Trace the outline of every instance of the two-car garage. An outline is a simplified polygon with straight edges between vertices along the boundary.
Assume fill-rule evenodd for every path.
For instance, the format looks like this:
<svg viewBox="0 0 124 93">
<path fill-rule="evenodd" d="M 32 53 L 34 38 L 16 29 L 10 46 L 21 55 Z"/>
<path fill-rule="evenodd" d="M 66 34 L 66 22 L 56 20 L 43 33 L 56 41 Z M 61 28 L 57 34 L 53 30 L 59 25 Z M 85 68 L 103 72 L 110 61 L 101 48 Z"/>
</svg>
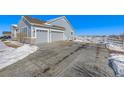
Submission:
<svg viewBox="0 0 124 93">
<path fill-rule="evenodd" d="M 51 42 L 64 40 L 63 36 L 64 38 L 63 34 L 64 36 L 64 31 L 57 30 L 59 31 L 55 30 L 50 30 L 52 31 L 46 30 L 41 30 L 37 29 L 36 32 L 36 42 L 37 44 L 42 43 L 46 43 Z"/>
</svg>

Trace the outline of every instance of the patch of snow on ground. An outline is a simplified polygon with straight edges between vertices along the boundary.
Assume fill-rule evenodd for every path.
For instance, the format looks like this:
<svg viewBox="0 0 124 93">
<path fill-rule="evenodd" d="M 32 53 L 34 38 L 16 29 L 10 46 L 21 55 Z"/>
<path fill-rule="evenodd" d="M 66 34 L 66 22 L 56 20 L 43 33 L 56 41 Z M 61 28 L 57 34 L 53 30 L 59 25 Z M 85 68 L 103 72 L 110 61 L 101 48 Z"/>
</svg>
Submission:
<svg viewBox="0 0 124 93">
<path fill-rule="evenodd" d="M 112 68 L 114 71 L 117 77 L 118 76 L 124 76 L 124 55 L 118 54 L 111 54 L 109 58 L 109 63 Z"/>
<path fill-rule="evenodd" d="M 84 42 L 81 40 L 73 40 L 76 42 Z"/>
<path fill-rule="evenodd" d="M 0 69 L 1 69 L 5 67 L 18 61 L 24 58 L 30 54 L 36 51 L 38 48 L 37 46 L 33 46 L 26 44 L 18 48 L 14 49 L 13 48 L 7 49 L 3 52 L 0 52 Z"/>
<path fill-rule="evenodd" d="M 81 39 L 77 39 L 73 41 L 76 42 L 82 42 L 86 43 L 90 43 L 92 42 L 87 40 L 83 39 L 85 40 Z"/>
<path fill-rule="evenodd" d="M 115 46 L 117 45 L 108 44 L 107 47 L 111 50 L 120 51 L 124 52 L 124 48 L 123 47 Z"/>
</svg>

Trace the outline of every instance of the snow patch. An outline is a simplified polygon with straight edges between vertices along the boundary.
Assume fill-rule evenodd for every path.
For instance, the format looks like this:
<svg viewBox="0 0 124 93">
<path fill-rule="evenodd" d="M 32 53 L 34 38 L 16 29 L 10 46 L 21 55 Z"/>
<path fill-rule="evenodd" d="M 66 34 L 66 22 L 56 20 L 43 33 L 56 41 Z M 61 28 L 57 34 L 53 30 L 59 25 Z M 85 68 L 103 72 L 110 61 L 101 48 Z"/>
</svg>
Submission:
<svg viewBox="0 0 124 93">
<path fill-rule="evenodd" d="M 124 55 L 122 54 L 117 53 L 113 53 L 111 54 L 110 55 L 110 56 L 108 60 L 109 62 L 110 67 L 111 66 L 114 71 L 116 76 L 124 76 Z M 107 48 L 114 51 L 122 52 L 123 53 L 124 52 L 124 48 L 121 46 L 110 43 L 106 44 Z"/>
<path fill-rule="evenodd" d="M 34 46 L 26 44 L 16 49 L 11 48 L 9 49 L 5 49 L 7 50 L 2 53 L 0 53 L 0 69 L 4 68 L 5 67 L 18 61 L 24 58 L 30 54 L 36 51 L 38 48 L 37 46 Z"/>
<path fill-rule="evenodd" d="M 111 44 L 109 44 L 108 43 L 107 48 L 111 50 L 120 51 L 124 52 L 124 48 L 122 47 Z"/>
<path fill-rule="evenodd" d="M 124 76 L 124 55 L 118 54 L 111 54 L 108 60 L 109 60 L 109 63 L 112 68 L 114 71 L 117 77 L 118 76 Z"/>
<path fill-rule="evenodd" d="M 84 42 L 81 40 L 73 40 L 76 42 Z"/>
</svg>

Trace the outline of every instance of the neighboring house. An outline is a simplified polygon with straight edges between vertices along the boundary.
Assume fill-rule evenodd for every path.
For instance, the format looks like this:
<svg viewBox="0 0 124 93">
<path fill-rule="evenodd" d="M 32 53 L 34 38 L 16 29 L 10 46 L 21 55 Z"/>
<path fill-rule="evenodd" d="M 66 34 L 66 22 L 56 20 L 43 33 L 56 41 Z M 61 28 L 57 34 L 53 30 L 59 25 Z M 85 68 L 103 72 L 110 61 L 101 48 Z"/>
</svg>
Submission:
<svg viewBox="0 0 124 93">
<path fill-rule="evenodd" d="M 71 40 L 73 39 L 74 31 L 71 26 L 71 25 L 68 20 L 64 16 L 57 18 L 47 21 L 43 21 L 38 19 L 32 18 L 28 16 L 22 16 L 22 17 L 16 29 L 18 30 L 13 29 L 15 28 L 13 26 L 12 28 L 13 38 L 17 37 L 17 33 L 20 33 L 20 37 L 17 39 L 20 39 L 21 42 L 30 43 L 37 43 L 35 44 L 43 43 L 47 43 L 57 41 L 67 40 Z M 22 37 L 24 37 L 23 40 L 22 39 L 21 41 Z"/>
<path fill-rule="evenodd" d="M 12 33 L 11 36 L 13 40 L 16 40 L 17 36 L 18 28 L 18 26 L 14 24 L 12 24 L 11 29 Z"/>
<path fill-rule="evenodd" d="M 11 37 L 11 32 L 5 31 L 3 32 L 3 36 L 10 37 Z"/>
</svg>

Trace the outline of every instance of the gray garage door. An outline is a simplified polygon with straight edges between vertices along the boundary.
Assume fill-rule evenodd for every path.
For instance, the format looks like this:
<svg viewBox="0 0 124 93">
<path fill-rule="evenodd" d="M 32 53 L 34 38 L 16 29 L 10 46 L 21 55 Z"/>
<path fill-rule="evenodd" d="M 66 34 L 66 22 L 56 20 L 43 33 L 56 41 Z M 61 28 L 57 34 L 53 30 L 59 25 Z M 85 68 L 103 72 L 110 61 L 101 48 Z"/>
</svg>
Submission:
<svg viewBox="0 0 124 93">
<path fill-rule="evenodd" d="M 63 32 L 59 32 L 51 31 L 51 38 L 52 42 L 57 41 L 63 40 Z"/>
<path fill-rule="evenodd" d="M 37 37 L 37 43 L 44 43 L 48 42 L 47 34 L 47 30 L 38 30 L 36 31 Z"/>
</svg>

